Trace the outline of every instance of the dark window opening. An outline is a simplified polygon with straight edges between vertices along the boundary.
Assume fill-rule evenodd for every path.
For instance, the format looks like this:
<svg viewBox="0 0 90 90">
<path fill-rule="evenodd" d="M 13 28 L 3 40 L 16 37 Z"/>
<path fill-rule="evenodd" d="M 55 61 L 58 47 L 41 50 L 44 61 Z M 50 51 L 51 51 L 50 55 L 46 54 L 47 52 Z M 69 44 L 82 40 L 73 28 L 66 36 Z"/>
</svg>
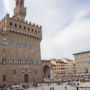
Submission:
<svg viewBox="0 0 90 90">
<path fill-rule="evenodd" d="M 21 25 L 19 26 L 20 28 L 21 30 Z"/>
<path fill-rule="evenodd" d="M 15 27 L 17 27 L 17 24 L 15 24 Z"/>
<path fill-rule="evenodd" d="M 26 27 L 23 28 L 26 29 Z"/>
<path fill-rule="evenodd" d="M 6 79 L 6 75 L 3 75 L 3 80 L 5 83 Z"/>
<path fill-rule="evenodd" d="M 32 31 L 33 33 L 33 28 Z"/>
<path fill-rule="evenodd" d="M 11 27 L 12 26 L 12 22 L 10 22 Z"/>
<path fill-rule="evenodd" d="M 30 30 L 28 27 L 28 32 Z"/>
</svg>

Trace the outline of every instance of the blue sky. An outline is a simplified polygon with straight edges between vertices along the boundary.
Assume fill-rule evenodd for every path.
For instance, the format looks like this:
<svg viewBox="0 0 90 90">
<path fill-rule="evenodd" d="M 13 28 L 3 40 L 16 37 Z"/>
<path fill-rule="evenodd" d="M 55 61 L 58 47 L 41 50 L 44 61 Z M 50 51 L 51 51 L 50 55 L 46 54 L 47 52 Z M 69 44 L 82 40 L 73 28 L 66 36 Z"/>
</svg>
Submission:
<svg viewBox="0 0 90 90">
<path fill-rule="evenodd" d="M 43 38 L 41 44 L 41 55 L 42 59 L 59 58 L 67 58 L 74 59 L 72 54 L 75 53 L 90 50 L 90 30 L 89 28 L 90 24 L 90 0 L 25 0 L 25 5 L 27 8 L 27 13 L 26 20 L 30 21 L 43 26 Z M 15 6 L 15 0 L 0 0 L 0 20 L 6 13 L 10 13 L 11 17 L 13 14 L 13 10 Z"/>
</svg>

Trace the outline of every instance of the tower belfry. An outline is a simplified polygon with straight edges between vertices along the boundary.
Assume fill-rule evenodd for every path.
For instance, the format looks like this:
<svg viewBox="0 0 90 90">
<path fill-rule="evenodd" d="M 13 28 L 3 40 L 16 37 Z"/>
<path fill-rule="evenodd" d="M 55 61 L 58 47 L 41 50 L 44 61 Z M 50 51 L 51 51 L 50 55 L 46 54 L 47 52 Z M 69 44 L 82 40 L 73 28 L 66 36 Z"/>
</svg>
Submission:
<svg viewBox="0 0 90 90">
<path fill-rule="evenodd" d="M 14 10 L 14 14 L 15 18 L 17 18 L 24 21 L 26 14 L 26 8 L 24 6 L 24 0 L 16 0 L 16 6 Z"/>
</svg>

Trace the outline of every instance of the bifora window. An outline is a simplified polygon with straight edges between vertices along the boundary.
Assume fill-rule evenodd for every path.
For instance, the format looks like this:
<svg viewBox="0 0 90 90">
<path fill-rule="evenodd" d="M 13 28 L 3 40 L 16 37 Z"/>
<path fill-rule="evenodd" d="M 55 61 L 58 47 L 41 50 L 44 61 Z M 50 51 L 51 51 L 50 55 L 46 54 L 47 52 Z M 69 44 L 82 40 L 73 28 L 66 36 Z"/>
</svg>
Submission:
<svg viewBox="0 0 90 90">
<path fill-rule="evenodd" d="M 14 64 L 14 59 L 12 57 L 10 60 L 10 64 Z"/>
<path fill-rule="evenodd" d="M 22 47 L 22 43 L 18 43 L 18 47 L 21 48 Z"/>
<path fill-rule="evenodd" d="M 6 65 L 4 64 L 6 64 L 6 59 L 4 57 L 2 60 L 2 64 Z"/>
<path fill-rule="evenodd" d="M 11 44 L 12 47 L 16 46 L 15 45 L 14 41 L 12 41 Z"/>
<path fill-rule="evenodd" d="M 27 48 L 27 44 L 24 44 L 24 48 Z"/>
</svg>

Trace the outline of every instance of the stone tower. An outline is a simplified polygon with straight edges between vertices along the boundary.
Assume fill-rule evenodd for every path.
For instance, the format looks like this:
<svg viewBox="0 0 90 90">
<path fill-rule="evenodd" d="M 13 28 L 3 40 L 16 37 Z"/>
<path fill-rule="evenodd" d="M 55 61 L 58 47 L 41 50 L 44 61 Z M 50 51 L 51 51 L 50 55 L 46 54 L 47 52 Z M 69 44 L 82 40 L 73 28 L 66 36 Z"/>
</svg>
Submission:
<svg viewBox="0 0 90 90">
<path fill-rule="evenodd" d="M 24 21 L 25 20 L 26 12 L 26 8 L 24 6 L 24 0 L 16 0 L 16 6 L 14 10 L 14 17 Z"/>
<path fill-rule="evenodd" d="M 40 43 L 42 39 L 42 26 L 36 25 L 36 24 L 31 22 L 25 21 L 26 12 L 26 8 L 24 6 L 24 0 L 16 0 L 16 7 L 14 11 L 14 17 L 10 17 L 10 16 L 8 13 L 0 23 L 0 30 L 1 28 L 0 36 L 2 43 L 0 46 L 0 84 L 12 85 L 16 84 L 19 85 L 20 83 L 24 83 L 41 82 L 43 80 L 42 71 L 41 54 Z"/>
</svg>

